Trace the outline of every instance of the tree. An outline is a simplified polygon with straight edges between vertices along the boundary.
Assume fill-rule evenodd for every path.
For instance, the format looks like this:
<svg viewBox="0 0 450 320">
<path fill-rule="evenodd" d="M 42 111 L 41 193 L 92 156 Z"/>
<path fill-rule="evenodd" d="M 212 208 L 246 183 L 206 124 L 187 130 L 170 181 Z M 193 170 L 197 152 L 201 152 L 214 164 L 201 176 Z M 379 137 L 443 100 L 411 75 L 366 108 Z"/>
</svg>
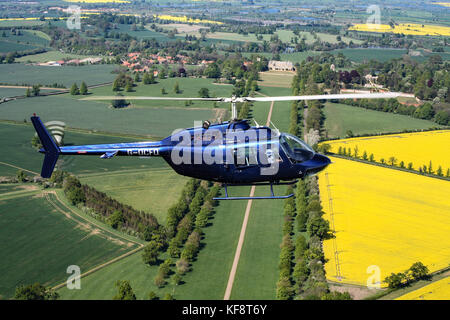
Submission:
<svg viewBox="0 0 450 320">
<path fill-rule="evenodd" d="M 131 82 L 127 82 L 126 86 L 125 87 L 125 91 L 128 92 L 132 92 L 133 90 L 133 84 Z"/>
<path fill-rule="evenodd" d="M 26 97 L 31 97 L 31 91 L 29 87 L 26 89 Z"/>
<path fill-rule="evenodd" d="M 163 300 L 174 300 L 173 296 L 171 294 L 167 293 L 166 293 L 163 298 Z"/>
<path fill-rule="evenodd" d="M 32 88 L 32 92 L 33 96 L 39 96 L 40 92 L 40 85 L 36 84 L 37 85 L 33 85 Z"/>
<path fill-rule="evenodd" d="M 178 81 L 177 81 L 174 86 L 174 91 L 176 94 L 180 94 L 181 92 Z"/>
<path fill-rule="evenodd" d="M 112 100 L 112 107 L 115 108 L 123 108 L 128 106 L 128 103 L 123 99 L 114 99 L 116 100 Z M 117 96 L 123 96 L 123 94 L 119 93 L 118 92 Z"/>
<path fill-rule="evenodd" d="M 189 272 L 189 263 L 186 259 L 182 258 L 176 262 L 177 273 L 181 275 L 185 274 L 188 270 Z"/>
<path fill-rule="evenodd" d="M 352 298 L 349 292 L 341 292 L 335 291 L 333 292 L 327 293 L 322 296 L 321 299 L 322 300 L 352 300 Z"/>
<path fill-rule="evenodd" d="M 163 95 L 167 94 L 166 90 L 164 89 L 166 88 L 161 88 L 161 94 Z"/>
<path fill-rule="evenodd" d="M 397 159 L 393 156 L 392 155 L 389 159 L 389 164 L 392 166 L 396 165 L 397 161 Z"/>
<path fill-rule="evenodd" d="M 160 245 L 155 241 L 150 241 L 144 249 L 143 252 L 142 257 L 143 261 L 145 264 L 154 265 L 157 263 L 159 254 Z"/>
<path fill-rule="evenodd" d="M 74 83 L 71 88 L 70 90 L 70 94 L 73 95 L 79 95 L 80 93 L 80 91 L 76 83 Z"/>
<path fill-rule="evenodd" d="M 401 287 L 405 281 L 406 279 L 406 277 L 404 273 L 400 273 L 394 274 L 396 273 L 391 273 L 391 275 L 385 278 L 384 281 L 385 282 L 387 283 L 389 288 L 395 289 Z"/>
<path fill-rule="evenodd" d="M 113 298 L 113 300 L 136 300 L 136 297 L 131 286 L 129 281 L 127 280 L 120 280 L 116 281 L 115 286 L 118 290 L 118 292 Z"/>
<path fill-rule="evenodd" d="M 163 275 L 160 273 L 158 273 L 155 278 L 154 280 L 154 284 L 159 288 L 163 287 L 166 283 L 166 282 Z"/>
<path fill-rule="evenodd" d="M 86 83 L 83 81 L 81 84 L 79 92 L 82 95 L 87 95 L 88 91 Z"/>
<path fill-rule="evenodd" d="M 316 216 L 308 221 L 308 226 L 307 226 L 309 234 L 312 235 L 316 235 L 321 239 L 328 239 L 332 237 L 332 236 L 329 225 L 329 221 L 325 220 L 321 217 Z"/>
<path fill-rule="evenodd" d="M 119 91 L 120 91 L 120 87 L 118 79 L 116 79 L 113 83 L 112 91 L 116 92 Z"/>
<path fill-rule="evenodd" d="M 181 283 L 181 275 L 176 273 L 176 275 L 175 273 L 172 277 L 172 283 L 177 286 L 178 285 Z"/>
<path fill-rule="evenodd" d="M 55 300 L 59 298 L 59 294 L 55 292 L 51 289 L 45 287 L 38 283 L 33 284 L 25 286 L 26 285 L 22 285 L 16 288 L 14 298 L 16 300 Z"/>
<path fill-rule="evenodd" d="M 415 262 L 409 269 L 409 271 L 413 279 L 417 281 L 418 280 L 424 279 L 428 277 L 428 273 L 429 271 L 427 267 L 421 262 Z"/>
<path fill-rule="evenodd" d="M 121 211 L 117 210 L 113 213 L 113 214 L 108 217 L 107 221 L 113 229 L 117 229 L 124 221 L 123 213 Z"/>
<path fill-rule="evenodd" d="M 289 280 L 287 277 L 283 277 L 277 282 L 277 286 L 276 297 L 279 300 L 286 300 L 290 299 L 293 293 L 293 289 Z"/>
<path fill-rule="evenodd" d="M 150 291 L 152 292 L 149 292 L 148 297 L 149 300 L 157 300 L 159 299 L 155 292 L 154 291 Z"/>
<path fill-rule="evenodd" d="M 13 53 L 8 53 L 5 58 L 5 62 L 9 64 L 10 64 L 14 63 L 15 59 L 15 54 Z"/>
<path fill-rule="evenodd" d="M 204 74 L 207 78 L 220 78 L 221 74 L 220 69 L 217 63 L 216 62 L 212 62 L 214 63 L 209 64 L 207 68 L 205 69 Z"/>
<path fill-rule="evenodd" d="M 201 88 L 198 93 L 199 95 L 199 97 L 204 98 L 209 98 L 209 89 L 207 88 Z"/>
<path fill-rule="evenodd" d="M 19 182 L 26 182 L 27 180 L 27 176 L 23 170 L 19 170 L 17 173 L 17 178 Z"/>
</svg>

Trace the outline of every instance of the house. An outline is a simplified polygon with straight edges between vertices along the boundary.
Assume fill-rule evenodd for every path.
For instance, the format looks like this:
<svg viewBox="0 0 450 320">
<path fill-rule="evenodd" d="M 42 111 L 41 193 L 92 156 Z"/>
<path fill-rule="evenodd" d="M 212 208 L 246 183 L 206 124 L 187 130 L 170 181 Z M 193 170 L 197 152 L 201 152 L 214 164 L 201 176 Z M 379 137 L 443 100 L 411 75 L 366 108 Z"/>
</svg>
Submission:
<svg viewBox="0 0 450 320">
<path fill-rule="evenodd" d="M 280 61 L 270 60 L 268 64 L 268 66 L 269 70 L 280 71 L 295 71 L 294 65 L 292 62 L 288 61 Z"/>
</svg>

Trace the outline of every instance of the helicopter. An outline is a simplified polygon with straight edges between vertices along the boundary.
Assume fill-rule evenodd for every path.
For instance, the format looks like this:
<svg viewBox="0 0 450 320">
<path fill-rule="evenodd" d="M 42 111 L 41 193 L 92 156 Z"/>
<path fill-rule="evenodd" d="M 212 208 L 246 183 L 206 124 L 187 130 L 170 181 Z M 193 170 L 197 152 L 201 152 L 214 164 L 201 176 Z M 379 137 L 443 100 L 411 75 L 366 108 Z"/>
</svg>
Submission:
<svg viewBox="0 0 450 320">
<path fill-rule="evenodd" d="M 67 146 L 58 146 L 49 133 L 39 117 L 35 114 L 30 118 L 43 147 L 38 151 L 45 154 L 41 175 L 45 179 L 51 176 L 60 155 L 96 155 L 103 159 L 111 159 L 117 156 L 130 156 L 145 158 L 162 157 L 174 171 L 181 175 L 199 179 L 221 183 L 225 190 L 225 197 L 216 197 L 215 200 L 285 199 L 294 195 L 274 195 L 273 185 L 290 185 L 307 176 L 316 174 L 326 168 L 331 162 L 330 158 L 316 152 L 303 140 L 293 135 L 281 132 L 275 127 L 255 125 L 251 126 L 249 120 L 238 119 L 236 103 L 247 102 L 299 101 L 341 99 L 357 99 L 396 98 L 400 93 L 388 92 L 383 93 L 330 94 L 320 95 L 265 97 L 197 98 L 188 98 L 121 96 L 100 96 L 84 98 L 81 100 L 116 100 L 120 99 L 133 100 L 195 100 L 231 103 L 232 114 L 231 120 L 213 124 L 207 121 L 193 127 L 176 131 L 171 135 L 159 141 L 149 141 L 125 143 Z M 231 197 L 228 193 L 228 186 L 259 185 L 270 185 L 270 196 Z"/>
</svg>

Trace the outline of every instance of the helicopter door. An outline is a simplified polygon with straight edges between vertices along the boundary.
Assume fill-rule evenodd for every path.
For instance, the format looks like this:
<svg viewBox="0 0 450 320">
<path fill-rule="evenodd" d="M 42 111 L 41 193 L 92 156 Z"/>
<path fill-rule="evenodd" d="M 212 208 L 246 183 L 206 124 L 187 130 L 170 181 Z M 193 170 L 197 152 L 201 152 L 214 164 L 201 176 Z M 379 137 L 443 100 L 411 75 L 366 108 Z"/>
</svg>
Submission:
<svg viewBox="0 0 450 320">
<path fill-rule="evenodd" d="M 253 146 L 245 145 L 246 146 L 238 147 L 233 149 L 233 159 L 234 165 L 233 176 L 233 180 L 238 181 L 245 180 L 245 176 L 257 174 L 259 171 L 259 167 L 257 157 L 257 147 Z"/>
</svg>

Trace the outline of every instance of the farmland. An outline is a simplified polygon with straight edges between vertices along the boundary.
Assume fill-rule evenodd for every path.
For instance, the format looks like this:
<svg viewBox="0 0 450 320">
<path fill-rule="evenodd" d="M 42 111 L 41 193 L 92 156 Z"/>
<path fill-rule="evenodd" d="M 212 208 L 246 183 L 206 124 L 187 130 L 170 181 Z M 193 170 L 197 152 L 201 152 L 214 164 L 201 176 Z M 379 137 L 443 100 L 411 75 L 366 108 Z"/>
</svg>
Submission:
<svg viewBox="0 0 450 320">
<path fill-rule="evenodd" d="M 429 162 L 432 161 L 432 168 L 435 172 L 441 165 L 444 175 L 450 167 L 449 159 L 450 155 L 448 147 L 443 149 L 441 147 L 447 145 L 450 138 L 450 130 L 437 130 L 424 132 L 395 134 L 379 136 L 364 137 L 330 141 L 331 151 L 337 153 L 339 147 L 350 149 L 353 155 L 356 146 L 360 157 L 366 151 L 368 155 L 373 154 L 375 161 L 380 162 L 382 158 L 387 162 L 390 157 L 395 157 L 397 166 L 400 161 L 404 161 L 405 167 L 410 161 L 413 165 L 413 167 L 417 170 L 424 165 L 429 166 Z"/>
<path fill-rule="evenodd" d="M 31 139 L 35 133 L 34 129 L 29 125 L 0 123 L 0 140 L 4 153 L 0 161 L 0 176 L 9 175 L 15 175 L 20 168 L 36 173 L 40 172 L 43 156 L 31 147 Z M 83 174 L 124 170 L 149 169 L 154 168 L 159 169 L 168 167 L 162 158 L 157 158 L 149 160 L 135 159 L 116 157 L 113 161 L 101 160 L 96 157 L 66 157 L 62 156 L 57 164 L 63 169 L 78 174 Z M 89 134 L 70 131 L 66 131 L 64 140 L 66 144 L 94 144 L 133 141 L 145 140 L 136 138 L 94 134 Z"/>
<path fill-rule="evenodd" d="M 35 84 L 50 85 L 56 83 L 69 87 L 75 82 L 85 81 L 87 85 L 90 85 L 114 81 L 115 76 L 111 72 L 117 68 L 117 66 L 111 65 L 70 66 L 55 67 L 47 66 L 38 66 L 19 64 L 0 64 L 0 83 L 15 85 L 28 84 L 30 85 Z"/>
<path fill-rule="evenodd" d="M 16 59 L 17 62 L 21 62 L 25 63 L 30 62 L 36 63 L 34 62 L 45 62 L 52 61 L 78 59 L 83 59 L 89 57 L 93 57 L 91 56 L 82 55 L 67 53 L 63 53 L 59 51 L 48 51 L 48 52 L 37 54 L 31 55 L 27 55 Z"/>
<path fill-rule="evenodd" d="M 325 117 L 325 122 L 324 126 L 330 138 L 345 137 L 349 129 L 355 134 L 361 135 L 364 134 L 374 134 L 388 132 L 397 132 L 405 130 L 428 129 L 436 126 L 436 123 L 426 120 L 418 119 L 403 115 L 382 112 L 355 107 L 343 104 L 326 102 L 323 110 Z M 332 142 L 333 145 L 338 142 Z"/>
<path fill-rule="evenodd" d="M 19 194 L 0 194 L 0 227 L 2 231 L 0 239 L 3 244 L 9 243 L 0 247 L 0 252 L 3 260 L 9 263 L 0 265 L 0 295 L 4 298 L 9 298 L 13 295 L 15 287 L 21 284 L 27 284 L 38 281 L 45 285 L 55 285 L 66 280 L 68 276 L 66 270 L 69 265 L 78 265 L 83 273 L 91 268 L 107 261 L 137 247 L 136 245 L 91 224 L 60 207 L 64 214 L 55 207 L 41 194 L 39 190 L 30 195 L 26 188 Z"/>
<path fill-rule="evenodd" d="M 165 222 L 167 208 L 171 206 L 178 198 L 187 178 L 176 174 L 173 170 L 168 168 L 163 170 L 159 170 L 155 169 L 151 170 L 125 171 L 118 171 L 105 174 L 105 173 L 90 174 L 82 176 L 81 182 L 92 186 L 98 190 L 104 192 L 113 198 L 125 204 L 131 205 L 133 208 L 154 214 L 160 223 L 164 224 Z M 141 160 L 143 162 L 147 161 L 150 162 L 155 159 Z"/>
<path fill-rule="evenodd" d="M 136 108 L 130 107 L 122 109 L 114 109 L 109 106 L 110 102 L 80 101 L 67 94 L 56 96 L 15 100 L 2 105 L 2 119 L 8 120 L 23 121 L 36 112 L 44 121 L 55 120 L 64 121 L 69 127 L 104 132 L 133 134 L 147 137 L 152 140 L 170 135 L 176 128 L 192 127 L 195 121 L 217 118 L 217 112 L 212 109 L 182 107 L 176 108 L 171 107 L 151 108 Z M 33 100 L 33 104 L 28 103 Z M 160 120 L 165 118 L 165 122 Z"/>
<path fill-rule="evenodd" d="M 396 299 L 399 300 L 448 300 L 450 293 L 450 276 L 440 280 L 432 283 L 423 287 L 419 289 L 406 294 Z"/>
<path fill-rule="evenodd" d="M 267 72 L 263 72 L 259 74 L 260 78 L 258 85 L 262 86 L 271 87 L 276 87 L 291 88 L 292 80 L 295 74 L 294 72 L 269 71 Z"/>
<path fill-rule="evenodd" d="M 374 265 L 380 267 L 381 281 L 391 273 L 405 271 L 413 262 L 422 261 L 432 272 L 448 267 L 450 253 L 448 245 L 450 230 L 450 202 L 447 195 L 450 191 L 450 184 L 446 181 L 436 179 L 332 157 L 333 164 L 319 175 L 319 180 L 321 199 L 325 213 L 325 218 L 331 221 L 336 233 L 336 238 L 324 242 L 325 257 L 329 259 L 325 266 L 328 280 L 338 282 L 365 285 L 368 278 L 367 267 Z M 334 247 L 338 253 L 336 259 Z M 330 208 L 330 196 L 332 200 Z"/>
<path fill-rule="evenodd" d="M 246 204 L 246 202 L 238 201 L 225 201 L 217 208 L 211 221 L 212 225 L 204 229 L 206 241 L 201 241 L 204 245 L 197 258 L 192 264 L 193 271 L 186 274 L 183 278 L 183 283 L 175 288 L 171 283 L 160 289 L 156 288 L 153 280 L 157 272 L 157 266 L 149 267 L 143 264 L 140 252 L 135 254 L 94 273 L 83 279 L 83 290 L 69 290 L 62 288 L 59 292 L 63 299 L 110 299 L 116 292 L 113 284 L 115 279 L 125 279 L 130 281 L 138 299 L 146 299 L 149 292 L 154 290 L 160 298 L 167 292 L 173 293 L 176 299 L 222 299 L 225 289 L 239 235 Z M 241 187 L 232 194 L 248 194 L 250 187 Z"/>
<path fill-rule="evenodd" d="M 408 35 L 415 35 L 446 36 L 450 36 L 450 27 L 441 26 L 435 25 L 428 25 L 409 23 L 403 23 L 396 25 L 392 28 L 390 25 L 378 24 L 371 24 L 357 24 L 349 28 L 349 30 L 356 31 L 376 32 L 389 33 L 403 34 Z"/>
</svg>

